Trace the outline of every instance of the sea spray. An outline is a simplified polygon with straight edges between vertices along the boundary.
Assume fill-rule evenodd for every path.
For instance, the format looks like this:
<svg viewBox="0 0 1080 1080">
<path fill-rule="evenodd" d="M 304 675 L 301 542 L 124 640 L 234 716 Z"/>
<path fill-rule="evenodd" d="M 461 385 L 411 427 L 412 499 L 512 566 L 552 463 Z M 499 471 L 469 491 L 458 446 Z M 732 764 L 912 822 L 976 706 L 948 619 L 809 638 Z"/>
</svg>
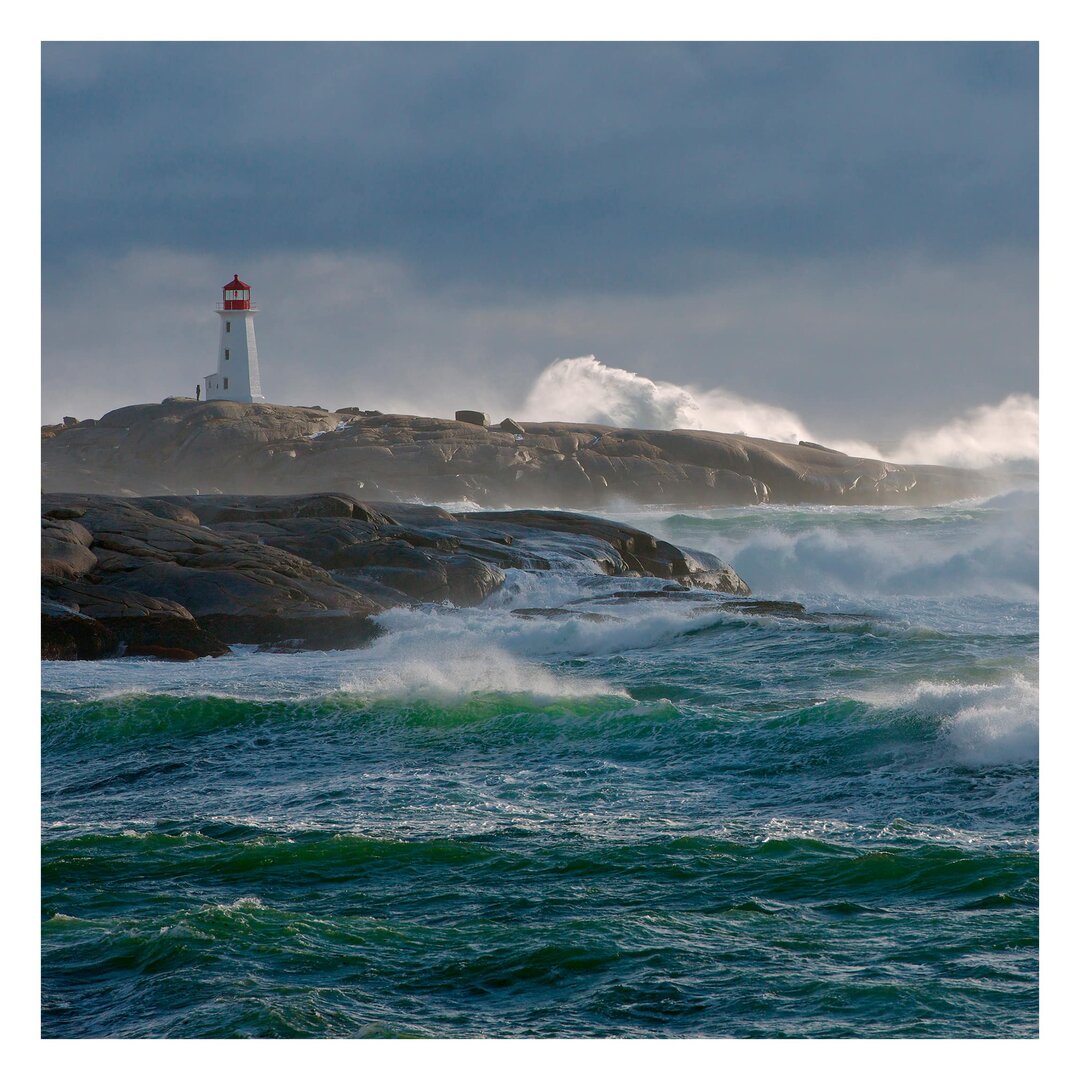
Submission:
<svg viewBox="0 0 1080 1080">
<path fill-rule="evenodd" d="M 713 550 L 739 570 L 759 594 L 783 594 L 797 599 L 829 595 L 853 602 L 882 597 L 966 597 L 982 595 L 1018 602 L 1035 601 L 1038 593 L 1038 500 L 1034 493 L 1017 492 L 1007 497 L 928 508 L 763 507 L 748 511 L 721 511 L 675 514 L 644 510 L 626 515 L 628 522 L 684 545 Z"/>
<path fill-rule="evenodd" d="M 910 463 L 949 465 L 975 468 L 1038 460 L 1038 400 L 1030 394 L 1011 394 L 999 403 L 978 405 L 936 428 L 918 428 L 883 448 L 854 436 L 853 431 L 814 435 L 801 418 L 788 408 L 739 396 L 723 387 L 700 388 L 663 381 L 603 363 L 590 355 L 556 360 L 538 376 L 517 413 L 520 419 L 536 421 L 565 420 L 647 429 L 696 429 L 738 434 L 785 442 L 812 441 L 852 455 Z"/>
<path fill-rule="evenodd" d="M 538 700 L 555 700 L 580 697 L 627 696 L 606 681 L 555 673 L 542 665 L 517 657 L 495 643 L 497 634 L 483 635 L 454 626 L 444 626 L 444 633 L 404 629 L 399 621 L 399 631 L 382 640 L 389 644 L 372 650 L 371 656 L 365 657 L 368 674 L 356 673 L 342 682 L 343 691 L 378 700 L 421 700 L 450 701 L 467 696 L 499 694 L 525 695 Z"/>
<path fill-rule="evenodd" d="M 545 614 L 522 614 L 495 607 L 451 612 L 394 610 L 378 617 L 378 622 L 390 632 L 385 644 L 379 642 L 370 654 L 374 663 L 395 664 L 393 657 L 405 652 L 431 659 L 434 664 L 455 663 L 465 657 L 470 673 L 495 679 L 502 663 L 512 655 L 518 658 L 542 658 L 596 656 L 661 647 L 691 629 L 706 625 L 716 617 L 720 597 L 701 592 L 696 603 L 667 604 L 648 599 L 637 602 L 623 595 L 614 606 L 605 600 L 605 592 L 598 592 L 593 603 L 577 604 L 571 609 L 538 609 Z M 507 664 L 507 678 L 512 682 L 524 672 Z M 477 659 L 491 653 L 492 661 Z"/>
<path fill-rule="evenodd" d="M 798 416 L 783 408 L 746 400 L 720 389 L 702 392 L 603 364 L 593 356 L 556 360 L 538 377 L 519 412 L 525 420 L 572 420 L 648 429 L 694 428 L 747 434 L 793 442 L 808 436 Z"/>
<path fill-rule="evenodd" d="M 1012 394 L 996 405 L 979 405 L 936 429 L 920 429 L 907 434 L 890 453 L 895 460 L 980 468 L 1019 461 L 1037 461 L 1039 457 L 1039 414 L 1038 399 L 1028 394 Z"/>
</svg>

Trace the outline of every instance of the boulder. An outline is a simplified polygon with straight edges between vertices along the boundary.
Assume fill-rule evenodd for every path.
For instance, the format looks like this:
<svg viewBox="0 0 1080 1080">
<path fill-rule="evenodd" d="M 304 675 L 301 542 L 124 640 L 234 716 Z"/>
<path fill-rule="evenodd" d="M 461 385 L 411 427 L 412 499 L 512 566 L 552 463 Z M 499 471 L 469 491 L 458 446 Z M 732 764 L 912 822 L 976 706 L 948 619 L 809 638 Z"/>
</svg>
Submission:
<svg viewBox="0 0 1080 1080">
<path fill-rule="evenodd" d="M 829 448 L 818 443 L 805 440 L 799 440 L 798 445 L 801 447 L 806 447 L 822 451 L 827 453 L 838 454 L 843 452 Z"/>
<path fill-rule="evenodd" d="M 116 635 L 98 621 L 71 608 L 43 597 L 41 616 L 41 659 L 46 660 L 86 660 L 99 659 L 115 654 L 119 646 L 119 640 Z"/>
<path fill-rule="evenodd" d="M 93 631 L 95 635 L 106 634 L 112 651 L 121 646 L 149 646 L 182 647 L 197 656 L 219 656 L 229 652 L 228 647 L 198 624 L 190 612 L 183 605 L 162 597 L 148 595 L 132 589 L 125 575 L 100 575 L 105 581 L 88 580 L 66 581 L 43 578 L 43 602 L 64 610 L 78 612 L 82 618 L 92 620 L 102 629 Z M 51 628 L 52 633 L 59 633 L 63 628 L 58 625 Z"/>
<path fill-rule="evenodd" d="M 93 571 L 98 561 L 96 556 L 90 549 L 93 538 L 87 529 L 76 520 L 70 519 L 43 518 L 41 536 L 41 569 L 43 575 L 74 579 Z"/>
<path fill-rule="evenodd" d="M 485 428 L 490 425 L 490 419 L 487 413 L 470 410 L 459 410 L 455 412 L 455 420 L 459 422 L 473 425 Z"/>
</svg>

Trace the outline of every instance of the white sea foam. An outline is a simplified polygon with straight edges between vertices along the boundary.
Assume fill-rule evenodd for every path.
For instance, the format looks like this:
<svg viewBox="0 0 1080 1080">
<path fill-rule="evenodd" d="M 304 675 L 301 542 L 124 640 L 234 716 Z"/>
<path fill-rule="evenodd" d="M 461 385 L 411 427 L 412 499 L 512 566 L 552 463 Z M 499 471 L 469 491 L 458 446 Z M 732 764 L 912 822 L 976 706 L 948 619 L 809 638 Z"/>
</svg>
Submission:
<svg viewBox="0 0 1080 1080">
<path fill-rule="evenodd" d="M 489 642 L 442 640 L 427 641 L 422 649 L 413 648 L 419 643 L 395 638 L 393 648 L 384 651 L 388 665 L 356 674 L 342 682 L 342 690 L 374 698 L 408 699 L 414 698 L 451 700 L 478 694 L 522 694 L 545 699 L 626 695 L 605 681 L 559 674 L 541 665 L 528 662 L 501 649 Z"/>
<path fill-rule="evenodd" d="M 1012 764 L 1038 760 L 1039 742 L 1039 686 L 1018 674 L 1004 683 L 975 683 L 923 681 L 905 689 L 869 692 L 856 697 L 879 707 L 904 709 L 919 714 L 943 718 L 943 735 L 957 760 L 970 765 Z"/>
<path fill-rule="evenodd" d="M 826 592 L 854 598 L 887 595 L 913 596 L 984 595 L 1027 601 L 1036 600 L 1037 587 L 1034 551 L 1022 538 L 1004 538 L 996 544 L 981 542 L 967 550 L 959 543 L 936 542 L 905 546 L 903 536 L 850 536 L 836 530 L 822 528 L 797 536 L 768 532 L 730 553 L 728 558 L 759 591 L 785 591 L 797 595 Z"/>
<path fill-rule="evenodd" d="M 1012 394 L 999 403 L 976 406 L 939 427 L 914 430 L 886 451 L 864 440 L 813 433 L 795 412 L 780 406 L 744 398 L 722 387 L 704 389 L 657 380 L 617 367 L 608 366 L 590 355 L 555 360 L 535 381 L 518 413 L 522 419 L 538 421 L 563 420 L 652 429 L 688 428 L 742 434 L 786 442 L 815 441 L 853 455 L 921 463 L 977 467 L 1038 458 L 1038 400 L 1029 394 Z"/>
<path fill-rule="evenodd" d="M 677 543 L 706 548 L 733 565 L 758 595 L 779 595 L 800 599 L 823 594 L 855 600 L 878 597 L 990 597 L 1033 604 L 1038 599 L 1038 521 L 1036 500 L 1031 494 L 984 509 L 976 507 L 884 511 L 876 507 L 865 511 L 825 508 L 819 511 L 778 509 L 759 513 L 762 525 L 746 531 L 736 525 L 726 536 L 723 513 L 696 523 L 682 519 L 670 526 L 658 521 L 652 528 Z"/>
<path fill-rule="evenodd" d="M 693 428 L 742 433 L 789 442 L 809 437 L 800 419 L 787 409 L 743 399 L 720 388 L 704 391 L 661 381 L 599 362 L 593 355 L 557 360 L 539 375 L 520 412 L 524 418 L 538 420 L 572 420 L 651 429 Z"/>
<path fill-rule="evenodd" d="M 487 615 L 477 611 L 395 609 L 380 616 L 379 622 L 394 632 L 377 640 L 371 648 L 357 657 L 357 669 L 341 684 L 344 691 L 376 697 L 455 699 L 470 695 L 498 693 L 523 694 L 547 699 L 619 695 L 625 694 L 607 681 L 558 672 L 527 658 L 528 649 L 513 648 L 521 642 L 502 632 L 523 621 L 512 615 Z"/>
<path fill-rule="evenodd" d="M 525 618 L 492 608 L 433 611 L 421 609 L 392 609 L 377 617 L 378 622 L 393 633 L 376 641 L 369 654 L 379 658 L 397 650 L 421 656 L 442 648 L 487 650 L 496 649 L 518 659 L 597 656 L 655 647 L 676 639 L 690 629 L 716 622 L 718 611 L 691 611 L 696 605 L 645 600 L 598 608 L 612 620 L 598 622 L 571 616 Z"/>
<path fill-rule="evenodd" d="M 513 614 L 512 607 L 559 607 L 587 591 L 571 575 L 518 573 L 514 578 L 515 594 L 493 598 L 487 606 L 465 609 L 443 608 L 391 609 L 377 616 L 378 623 L 389 632 L 355 657 L 355 667 L 341 689 L 367 695 L 393 697 L 454 698 L 477 693 L 524 693 L 539 697 L 556 698 L 614 695 L 625 696 L 625 691 L 604 679 L 590 678 L 548 666 L 550 662 L 573 657 L 603 657 L 662 645 L 677 640 L 685 631 L 714 623 L 719 613 L 691 604 L 632 601 L 611 606 L 574 605 L 573 612 L 601 611 L 611 618 L 598 622 L 569 613 L 529 618 Z"/>
<path fill-rule="evenodd" d="M 208 905 L 202 909 L 206 911 L 223 911 L 256 910 L 264 909 L 266 905 L 258 896 L 242 896 L 231 902 Z"/>
</svg>

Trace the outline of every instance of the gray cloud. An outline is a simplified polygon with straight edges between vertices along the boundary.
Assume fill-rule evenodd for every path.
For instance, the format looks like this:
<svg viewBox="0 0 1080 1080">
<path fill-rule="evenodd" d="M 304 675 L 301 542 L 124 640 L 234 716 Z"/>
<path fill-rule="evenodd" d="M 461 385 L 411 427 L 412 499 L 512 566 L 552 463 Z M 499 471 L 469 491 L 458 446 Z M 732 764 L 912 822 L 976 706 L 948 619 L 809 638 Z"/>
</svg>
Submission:
<svg viewBox="0 0 1080 1080">
<path fill-rule="evenodd" d="M 480 288 L 522 287 L 557 292 L 583 288 L 673 289 L 739 273 L 748 254 L 782 257 L 921 249 L 963 256 L 1006 243 L 1034 246 L 1036 225 L 1036 48 L 1032 45 L 968 44 L 245 44 L 54 44 L 44 46 L 44 238 L 47 266 L 75 249 L 121 251 L 134 243 L 255 254 L 284 250 L 364 250 L 402 258 L 431 282 L 471 280 Z"/>
</svg>

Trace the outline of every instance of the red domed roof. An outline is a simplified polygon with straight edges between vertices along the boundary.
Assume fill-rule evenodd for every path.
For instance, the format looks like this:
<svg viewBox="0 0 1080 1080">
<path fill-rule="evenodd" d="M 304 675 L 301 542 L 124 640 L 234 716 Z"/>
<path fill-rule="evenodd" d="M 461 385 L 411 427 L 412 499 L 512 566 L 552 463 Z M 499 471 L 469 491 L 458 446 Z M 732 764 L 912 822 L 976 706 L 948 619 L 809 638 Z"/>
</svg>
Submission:
<svg viewBox="0 0 1080 1080">
<path fill-rule="evenodd" d="M 241 281 L 238 276 L 234 274 L 233 280 L 229 283 L 223 286 L 223 290 L 235 290 L 240 289 L 245 290 L 249 290 L 251 286 Z"/>
</svg>

